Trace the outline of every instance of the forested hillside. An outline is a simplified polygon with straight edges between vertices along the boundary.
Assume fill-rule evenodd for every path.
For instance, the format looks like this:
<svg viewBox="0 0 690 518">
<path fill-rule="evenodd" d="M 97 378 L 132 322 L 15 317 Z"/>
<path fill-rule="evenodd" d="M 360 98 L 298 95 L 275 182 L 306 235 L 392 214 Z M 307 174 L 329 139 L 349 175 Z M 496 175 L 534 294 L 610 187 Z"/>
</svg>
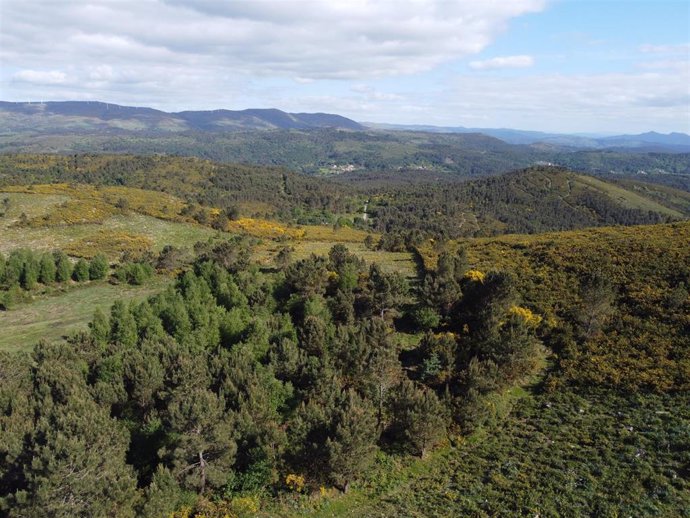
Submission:
<svg viewBox="0 0 690 518">
<path fill-rule="evenodd" d="M 342 223 L 371 229 L 381 233 L 404 234 L 398 241 L 416 242 L 421 237 L 487 236 L 508 233 L 530 233 L 617 224 L 623 225 L 656 223 L 686 218 L 690 213 L 690 195 L 683 191 L 638 181 L 607 182 L 551 166 L 539 166 L 508 174 L 462 183 L 432 182 L 403 185 L 395 181 L 374 186 L 336 182 L 292 173 L 282 168 L 215 163 L 198 159 L 155 156 L 101 155 L 0 155 L 0 185 L 43 183 L 81 183 L 106 186 L 124 186 L 170 193 L 187 202 L 188 207 L 176 207 L 174 214 L 189 217 L 199 213 L 199 206 L 218 209 L 235 218 L 239 215 L 271 217 L 294 223 Z M 214 220 L 203 209 L 203 224 Z M 363 221 L 363 206 L 368 199 L 367 220 Z"/>
<path fill-rule="evenodd" d="M 624 513 L 666 516 L 687 508 L 688 422 L 683 410 L 690 379 L 688 358 L 690 225 L 682 223 L 526 237 L 509 237 L 418 249 L 425 264 L 418 287 L 411 287 L 399 274 L 386 273 L 336 245 L 328 255 L 290 262 L 281 270 L 266 274 L 252 266 L 240 240 L 197 248 L 197 258 L 169 289 L 140 303 L 115 302 L 109 314 L 97 312 L 88 330 L 63 343 L 37 345 L 31 358 L 5 354 L 2 364 L 2 503 L 9 516 L 65 515 L 162 516 L 234 516 L 304 514 L 321 509 L 337 514 L 340 500 L 364 516 L 391 516 L 404 510 L 449 516 L 480 511 L 487 514 L 565 513 L 577 506 L 579 514 Z M 430 457 L 427 469 L 409 482 L 411 491 L 401 491 L 413 456 Z M 544 380 L 520 397 L 511 388 L 539 372 Z M 502 423 L 511 404 L 518 405 L 498 435 L 480 436 Z M 660 447 L 648 438 L 651 432 L 667 446 Z"/>
<path fill-rule="evenodd" d="M 262 214 L 289 220 L 302 218 L 305 223 L 311 215 L 320 223 L 324 213 L 353 212 L 353 193 L 351 189 L 293 173 L 281 168 L 257 166 L 219 164 L 200 159 L 157 156 L 85 155 L 64 156 L 56 155 L 0 155 L 0 185 L 43 183 L 81 183 L 95 185 L 134 187 L 173 194 L 189 203 L 240 212 L 247 215 Z"/>
<path fill-rule="evenodd" d="M 558 168 L 541 166 L 508 174 L 470 182 L 447 184 L 416 184 L 395 189 L 381 187 L 370 207 L 374 229 L 383 232 L 414 233 L 451 238 L 462 236 L 484 236 L 508 233 L 533 233 L 617 224 L 623 225 L 650 224 L 690 217 L 690 196 L 687 192 L 640 182 L 614 184 Z"/>
<path fill-rule="evenodd" d="M 124 132 L 74 131 L 14 133 L 9 131 L 0 136 L 0 151 L 7 153 L 38 153 L 55 152 L 64 154 L 85 153 L 160 154 L 179 156 L 193 156 L 218 162 L 255 164 L 286 167 L 291 170 L 308 174 L 337 175 L 346 173 L 354 177 L 396 179 L 397 171 L 423 178 L 440 176 L 455 180 L 498 174 L 542 163 L 549 163 L 587 173 L 644 176 L 645 180 L 664 182 L 680 180 L 687 189 L 690 175 L 690 155 L 686 153 L 635 152 L 622 150 L 583 150 L 537 145 L 513 145 L 483 134 L 451 134 L 318 128 L 314 129 L 280 129 L 264 131 L 196 131 L 141 133 Z"/>
<path fill-rule="evenodd" d="M 354 185 L 301 175 L 276 167 L 220 164 L 194 158 L 116 155 L 1 155 L 0 170 L 0 510 L 9 517 L 82 516 L 237 518 L 256 516 L 494 516 L 581 515 L 681 516 L 690 506 L 689 465 L 690 313 L 690 196 L 684 191 L 634 180 L 607 181 L 547 165 L 462 183 Z"/>
</svg>

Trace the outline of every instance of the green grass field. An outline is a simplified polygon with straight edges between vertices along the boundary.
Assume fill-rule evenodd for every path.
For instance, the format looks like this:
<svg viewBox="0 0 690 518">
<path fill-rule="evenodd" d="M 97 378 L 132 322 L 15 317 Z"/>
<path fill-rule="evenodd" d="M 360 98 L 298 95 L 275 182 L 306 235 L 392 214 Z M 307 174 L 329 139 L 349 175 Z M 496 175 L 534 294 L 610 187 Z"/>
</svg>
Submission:
<svg viewBox="0 0 690 518">
<path fill-rule="evenodd" d="M 58 340 L 75 331 L 86 329 L 96 309 L 100 308 L 106 315 L 115 300 L 140 300 L 161 290 L 172 280 L 168 277 L 156 276 L 142 286 L 112 285 L 103 281 L 91 283 L 83 286 L 75 286 L 62 293 L 58 293 L 32 302 L 18 305 L 9 311 L 0 312 L 0 350 L 13 352 L 29 350 L 35 343 L 42 339 L 50 341 Z"/>
</svg>

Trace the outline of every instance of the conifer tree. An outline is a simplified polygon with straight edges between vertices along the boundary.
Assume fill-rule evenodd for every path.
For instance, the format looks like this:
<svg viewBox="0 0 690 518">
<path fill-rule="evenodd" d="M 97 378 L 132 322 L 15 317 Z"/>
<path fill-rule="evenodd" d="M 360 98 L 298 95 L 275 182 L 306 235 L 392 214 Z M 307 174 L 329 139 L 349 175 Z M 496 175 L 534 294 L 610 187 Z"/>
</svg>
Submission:
<svg viewBox="0 0 690 518">
<path fill-rule="evenodd" d="M 199 386 L 190 390 L 185 389 L 177 390 L 173 395 L 167 407 L 165 421 L 171 433 L 169 443 L 162 452 L 163 458 L 184 488 L 197 491 L 202 495 L 207 488 L 219 488 L 227 484 L 237 449 L 234 439 L 234 429 L 230 415 L 226 413 L 223 399 L 206 389 Z"/>
<path fill-rule="evenodd" d="M 0 285 L 1 287 L 4 283 L 5 285 L 6 277 L 6 260 L 5 256 L 1 253 L 0 254 Z"/>
<path fill-rule="evenodd" d="M 376 449 L 376 442 L 378 438 L 377 427 L 377 421 L 374 409 L 370 402 L 359 397 L 352 389 L 345 393 L 335 417 L 335 428 L 333 434 L 327 439 L 325 447 L 327 454 L 329 475 L 334 484 L 347 493 L 351 482 L 363 473 L 372 463 Z"/>
<path fill-rule="evenodd" d="M 73 279 L 78 282 L 84 282 L 89 280 L 89 265 L 87 261 L 82 258 L 78 260 L 74 267 L 72 275 Z"/>
<path fill-rule="evenodd" d="M 416 385 L 412 381 L 405 379 L 398 385 L 393 401 L 394 430 L 397 436 L 407 443 L 411 450 L 423 457 L 441 438 L 445 434 L 446 426 L 446 416 L 443 406 L 434 392 L 426 387 Z"/>
<path fill-rule="evenodd" d="M 377 263 L 371 265 L 369 272 L 369 279 L 367 285 L 367 296 L 372 315 L 378 315 L 381 319 L 388 313 L 395 315 L 402 305 L 408 302 L 408 296 L 409 288 L 405 279 L 400 273 L 396 272 L 389 274 L 383 271 Z"/>
<path fill-rule="evenodd" d="M 60 251 L 54 251 L 53 254 L 55 260 L 56 270 L 56 281 L 61 283 L 66 282 L 70 280 L 72 276 L 72 265 L 67 256 L 64 252 Z"/>
<path fill-rule="evenodd" d="M 40 269 L 40 265 L 31 251 L 26 250 L 23 254 L 23 265 L 20 280 L 22 287 L 27 290 L 31 290 L 34 289 L 39 278 Z"/>
<path fill-rule="evenodd" d="M 106 316 L 100 308 L 97 308 L 95 312 L 92 320 L 89 324 L 90 334 L 91 338 L 98 344 L 105 344 L 108 340 L 110 336 L 110 325 Z"/>
<path fill-rule="evenodd" d="M 108 262 L 106 258 L 103 254 L 97 254 L 92 260 L 89 266 L 89 280 L 98 280 L 105 279 L 107 275 L 109 267 Z"/>
<path fill-rule="evenodd" d="M 121 301 L 116 301 L 111 308 L 110 325 L 110 341 L 125 348 L 132 347 L 136 344 L 138 336 L 136 322 L 129 308 Z"/>
<path fill-rule="evenodd" d="M 132 469 L 125 462 L 129 441 L 125 427 L 110 417 L 108 408 L 100 407 L 90 396 L 80 370 L 74 367 L 80 362 L 69 344 L 40 344 L 37 348 L 34 357 L 32 404 L 36 417 L 34 429 L 28 441 L 29 454 L 25 467 L 26 489 L 15 494 L 15 503 L 10 512 L 10 517 L 39 516 L 69 517 L 78 516 L 107 516 L 127 518 L 134 516 L 133 505 L 136 493 L 136 481 Z"/>
<path fill-rule="evenodd" d="M 39 282 L 46 285 L 54 283 L 56 279 L 56 268 L 53 256 L 50 254 L 43 254 L 40 259 L 39 274 Z"/>
</svg>

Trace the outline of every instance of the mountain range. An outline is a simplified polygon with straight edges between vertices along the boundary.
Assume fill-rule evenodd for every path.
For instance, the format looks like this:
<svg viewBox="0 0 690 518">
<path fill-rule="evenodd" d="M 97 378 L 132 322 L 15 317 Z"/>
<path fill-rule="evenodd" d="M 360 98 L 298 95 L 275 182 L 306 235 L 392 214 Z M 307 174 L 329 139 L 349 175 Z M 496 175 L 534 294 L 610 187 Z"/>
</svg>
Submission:
<svg viewBox="0 0 690 518">
<path fill-rule="evenodd" d="M 539 146 L 546 149 L 609 149 L 626 151 L 683 153 L 690 152 L 690 135 L 679 133 L 664 134 L 653 132 L 631 135 L 601 136 L 551 133 L 504 128 L 468 128 L 460 126 L 448 127 L 425 125 L 405 125 L 359 122 L 336 114 L 322 113 L 289 113 L 276 109 L 223 110 L 167 112 L 145 107 L 132 107 L 92 101 L 42 102 L 38 103 L 0 101 L 0 130 L 4 133 L 62 133 L 67 132 L 90 133 L 151 133 L 168 134 L 188 131 L 219 132 L 266 130 L 305 130 L 330 128 L 355 131 L 371 130 L 404 131 L 431 133 L 479 133 L 499 139 L 510 144 Z"/>
<path fill-rule="evenodd" d="M 130 107 L 100 102 L 68 101 L 64 102 L 20 103 L 0 101 L 0 127 L 5 131 L 21 132 L 25 131 L 44 132 L 91 132 L 95 131 L 168 133 L 194 130 L 199 131 L 227 131 L 250 130 L 335 128 L 354 130 L 366 129 L 361 124 L 339 115 L 320 113 L 288 113 L 275 109 L 250 109 L 238 111 L 226 110 L 167 112 L 145 107 Z"/>
<path fill-rule="evenodd" d="M 504 128 L 469 128 L 460 126 L 450 127 L 423 125 L 406 125 L 371 123 L 362 123 L 369 127 L 394 131 L 414 131 L 438 133 L 480 133 L 497 138 L 511 144 L 522 145 L 542 144 L 557 147 L 566 147 L 584 149 L 606 149 L 635 150 L 645 152 L 690 152 L 690 135 L 677 132 L 663 134 L 652 131 L 634 135 L 617 135 L 611 136 L 551 133 Z"/>
</svg>

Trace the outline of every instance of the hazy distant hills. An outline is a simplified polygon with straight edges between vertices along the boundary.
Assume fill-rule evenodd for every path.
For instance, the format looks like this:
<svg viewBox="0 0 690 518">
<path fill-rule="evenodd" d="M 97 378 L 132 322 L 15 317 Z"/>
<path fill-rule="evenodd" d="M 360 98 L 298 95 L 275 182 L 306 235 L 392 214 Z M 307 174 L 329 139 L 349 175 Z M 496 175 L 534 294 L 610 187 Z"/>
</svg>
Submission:
<svg viewBox="0 0 690 518">
<path fill-rule="evenodd" d="M 652 132 L 637 135 L 593 136 L 561 134 L 502 128 L 477 128 L 361 123 L 336 114 L 320 113 L 289 113 L 276 109 L 249 109 L 237 111 L 227 110 L 167 112 L 145 107 L 133 107 L 97 102 L 74 101 L 35 103 L 0 102 L 0 132 L 5 133 L 51 133 L 55 134 L 71 132 L 85 133 L 134 134 L 148 133 L 165 134 L 194 131 L 209 132 L 223 132 L 265 130 L 286 130 L 337 129 L 357 131 L 370 130 L 404 131 L 422 133 L 482 134 L 515 145 L 529 145 L 541 150 L 613 149 L 628 152 L 659 152 L 690 153 L 690 135 L 679 133 L 663 134 Z"/>
<path fill-rule="evenodd" d="M 144 107 L 130 107 L 98 102 L 80 102 L 76 101 L 36 103 L 0 102 L 0 129 L 4 132 L 94 132 L 144 132 L 165 133 L 187 131 L 213 131 L 333 128 L 356 130 L 365 129 L 359 123 L 338 115 L 321 113 L 288 113 L 275 109 L 250 109 L 238 111 L 226 110 L 200 111 L 187 111 L 171 113 Z"/>
<path fill-rule="evenodd" d="M 482 128 L 448 127 L 421 125 L 404 125 L 369 123 L 362 123 L 369 127 L 388 130 L 401 131 L 419 131 L 439 133 L 480 133 L 500 139 L 510 144 L 525 145 L 531 145 L 540 144 L 544 147 L 595 149 L 618 149 L 631 151 L 652 152 L 674 152 L 683 153 L 690 152 L 690 135 L 675 132 L 668 134 L 649 132 L 637 135 L 599 136 L 573 135 L 520 130 L 503 128 Z"/>
<path fill-rule="evenodd" d="M 498 174 L 535 165 L 555 165 L 600 176 L 629 177 L 690 191 L 690 136 L 682 134 L 663 135 L 656 133 L 603 137 L 588 137 L 510 130 L 421 127 L 372 128 L 336 114 L 287 113 L 276 109 L 264 109 L 167 112 L 143 107 L 129 107 L 97 102 L 68 102 L 22 103 L 0 102 L 0 153 L 51 153 L 68 154 L 103 153 L 156 154 L 196 157 L 227 163 L 281 166 L 303 173 L 341 177 L 345 180 L 372 184 L 445 182 Z"/>
</svg>

